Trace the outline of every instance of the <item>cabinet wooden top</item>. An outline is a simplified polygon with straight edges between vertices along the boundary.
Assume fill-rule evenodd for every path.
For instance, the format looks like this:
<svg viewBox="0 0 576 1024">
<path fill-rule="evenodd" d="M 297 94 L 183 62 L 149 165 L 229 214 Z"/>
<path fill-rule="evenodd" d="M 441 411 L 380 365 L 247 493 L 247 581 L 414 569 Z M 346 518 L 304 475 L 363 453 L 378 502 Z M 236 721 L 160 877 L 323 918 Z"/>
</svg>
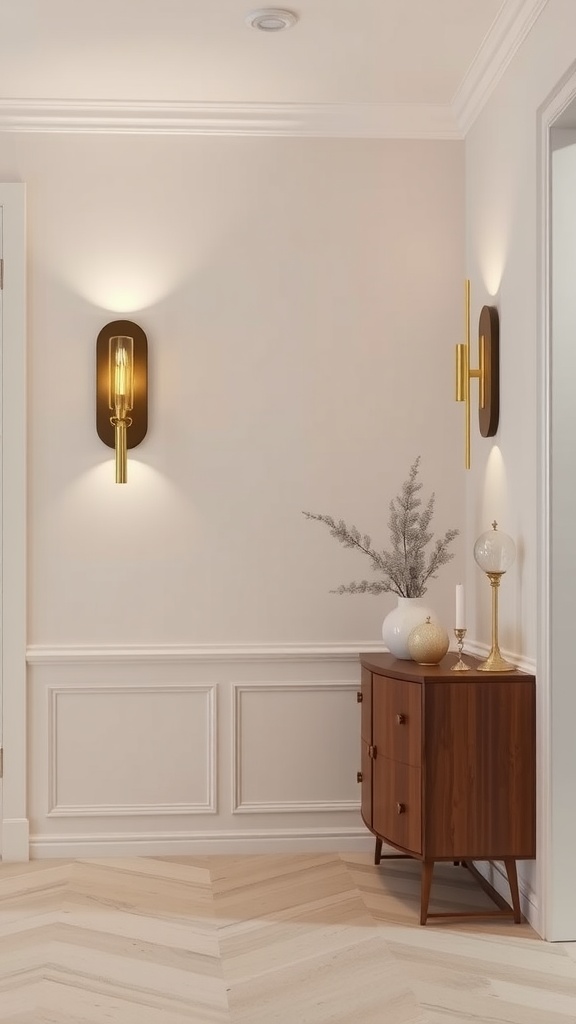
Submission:
<svg viewBox="0 0 576 1024">
<path fill-rule="evenodd" d="M 400 679 L 423 683 L 427 681 L 460 682 L 480 682 L 487 683 L 494 681 L 535 680 L 533 675 L 517 670 L 502 672 L 491 672 L 479 671 L 477 667 L 483 660 L 464 653 L 463 660 L 470 665 L 470 671 L 458 672 L 451 671 L 452 666 L 457 660 L 458 656 L 456 652 L 451 652 L 437 665 L 425 666 L 409 660 L 401 660 L 388 653 L 359 654 L 362 667 L 374 673 Z"/>
</svg>

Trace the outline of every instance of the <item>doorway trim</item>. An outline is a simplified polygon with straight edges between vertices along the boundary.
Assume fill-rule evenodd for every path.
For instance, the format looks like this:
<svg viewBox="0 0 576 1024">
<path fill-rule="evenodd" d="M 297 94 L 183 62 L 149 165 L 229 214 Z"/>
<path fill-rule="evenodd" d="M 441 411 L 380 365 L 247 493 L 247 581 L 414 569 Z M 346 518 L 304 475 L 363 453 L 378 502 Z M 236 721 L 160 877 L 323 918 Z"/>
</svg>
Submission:
<svg viewBox="0 0 576 1024">
<path fill-rule="evenodd" d="M 538 553 L 537 621 L 538 625 L 538 703 L 540 767 L 538 800 L 539 832 L 541 845 L 539 849 L 541 906 L 540 933 L 550 941 L 562 940 L 563 936 L 555 933 L 552 878 L 553 860 L 553 824 L 554 790 L 552 768 L 553 738 L 552 702 L 554 681 L 552 669 L 551 630 L 552 537 L 551 532 L 552 435 L 551 431 L 552 391 L 551 367 L 552 361 L 551 306 L 551 129 L 561 114 L 576 97 L 576 62 L 574 62 L 538 110 L 538 205 L 537 326 L 540 343 L 538 350 L 538 484 L 539 488 L 537 549 Z"/>
<path fill-rule="evenodd" d="M 20 861 L 29 859 L 29 827 L 27 815 L 26 683 L 26 479 L 27 471 L 26 448 L 26 288 L 25 185 L 21 183 L 0 183 L 0 204 L 3 210 L 2 239 L 3 274 L 1 371 L 2 407 L 2 497 L 1 535 L 2 581 L 1 608 L 1 646 L 3 729 L 2 836 L 2 859 L 8 861 Z"/>
</svg>

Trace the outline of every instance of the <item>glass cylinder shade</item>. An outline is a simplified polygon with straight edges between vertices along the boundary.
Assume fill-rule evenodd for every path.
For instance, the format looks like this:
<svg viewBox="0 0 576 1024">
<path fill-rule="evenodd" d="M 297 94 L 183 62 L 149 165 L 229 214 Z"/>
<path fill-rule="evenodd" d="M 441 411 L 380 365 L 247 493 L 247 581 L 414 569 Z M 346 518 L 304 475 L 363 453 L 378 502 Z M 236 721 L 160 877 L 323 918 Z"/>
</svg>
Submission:
<svg viewBox="0 0 576 1024">
<path fill-rule="evenodd" d="M 510 568 L 515 559 L 516 551 L 515 544 L 512 538 L 506 534 L 498 531 L 497 524 L 493 524 L 492 530 L 487 531 L 479 536 L 474 545 L 474 558 L 481 569 L 486 573 L 504 573 Z"/>
<path fill-rule="evenodd" d="M 117 418 L 124 419 L 127 413 L 133 408 L 134 400 L 134 342 L 132 337 L 120 336 L 115 336 L 109 338 L 109 406 Z"/>
</svg>

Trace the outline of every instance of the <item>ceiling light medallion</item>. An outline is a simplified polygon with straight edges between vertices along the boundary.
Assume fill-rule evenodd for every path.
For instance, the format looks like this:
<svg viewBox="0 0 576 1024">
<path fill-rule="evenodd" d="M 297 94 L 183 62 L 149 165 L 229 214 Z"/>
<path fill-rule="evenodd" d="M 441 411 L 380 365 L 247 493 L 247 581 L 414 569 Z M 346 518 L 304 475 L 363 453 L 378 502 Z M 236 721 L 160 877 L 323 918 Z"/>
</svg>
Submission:
<svg viewBox="0 0 576 1024">
<path fill-rule="evenodd" d="M 252 11 L 246 18 L 246 24 L 261 31 L 268 32 L 278 32 L 289 28 L 296 24 L 298 18 L 293 12 L 282 9 L 269 8 Z"/>
</svg>

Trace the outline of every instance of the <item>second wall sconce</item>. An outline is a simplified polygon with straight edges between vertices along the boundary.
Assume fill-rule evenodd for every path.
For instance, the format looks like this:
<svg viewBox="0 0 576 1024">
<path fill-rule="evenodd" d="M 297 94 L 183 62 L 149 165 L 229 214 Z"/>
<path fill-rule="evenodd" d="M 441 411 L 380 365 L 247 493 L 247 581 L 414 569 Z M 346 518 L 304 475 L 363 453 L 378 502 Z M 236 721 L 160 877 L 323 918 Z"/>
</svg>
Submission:
<svg viewBox="0 0 576 1024">
<path fill-rule="evenodd" d="M 474 377 L 479 379 L 479 428 L 482 436 L 489 437 L 496 435 L 499 419 L 499 320 L 497 308 L 490 306 L 482 307 L 478 326 L 479 360 L 478 369 L 471 369 L 470 318 L 470 280 L 465 281 L 465 344 L 456 344 L 456 401 L 465 402 L 465 468 L 470 469 L 470 382 Z"/>
<path fill-rule="evenodd" d="M 97 339 L 97 393 L 96 414 L 98 435 L 105 444 L 115 449 L 115 461 L 116 483 L 127 483 L 127 449 L 137 446 L 147 434 L 147 339 L 143 330 L 131 321 L 119 320 L 107 324 L 100 332 Z"/>
</svg>

